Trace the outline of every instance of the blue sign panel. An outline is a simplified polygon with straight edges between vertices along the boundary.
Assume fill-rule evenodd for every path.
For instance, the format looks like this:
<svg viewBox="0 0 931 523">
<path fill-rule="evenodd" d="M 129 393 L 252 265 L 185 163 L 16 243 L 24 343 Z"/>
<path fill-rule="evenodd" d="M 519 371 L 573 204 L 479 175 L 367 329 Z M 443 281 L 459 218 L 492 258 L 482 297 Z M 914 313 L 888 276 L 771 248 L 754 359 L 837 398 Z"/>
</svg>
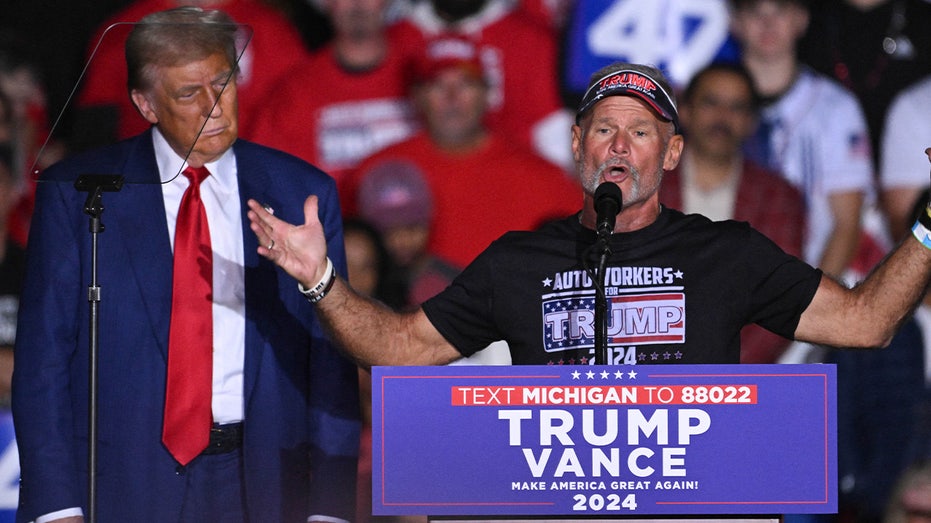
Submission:
<svg viewBox="0 0 931 523">
<path fill-rule="evenodd" d="M 373 513 L 377 515 L 496 515 L 629 516 L 677 514 L 743 514 L 832 513 L 837 512 L 836 377 L 833 365 L 661 365 L 653 366 L 527 366 L 377 367 L 373 369 Z"/>
</svg>

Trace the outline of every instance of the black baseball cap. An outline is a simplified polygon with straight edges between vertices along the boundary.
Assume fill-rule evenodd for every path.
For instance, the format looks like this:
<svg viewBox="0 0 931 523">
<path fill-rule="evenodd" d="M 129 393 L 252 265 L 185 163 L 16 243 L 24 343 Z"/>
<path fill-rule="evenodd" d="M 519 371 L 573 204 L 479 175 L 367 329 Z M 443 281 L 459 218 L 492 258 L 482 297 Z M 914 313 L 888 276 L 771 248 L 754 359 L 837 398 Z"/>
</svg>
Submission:
<svg viewBox="0 0 931 523">
<path fill-rule="evenodd" d="M 676 133 L 681 133 L 677 109 L 673 96 L 663 86 L 666 82 L 661 83 L 647 72 L 630 69 L 618 69 L 596 78 L 591 83 L 584 95 L 577 111 L 576 122 L 580 121 L 583 115 L 599 101 L 610 96 L 633 96 L 644 101 L 662 118 L 674 124 Z"/>
</svg>

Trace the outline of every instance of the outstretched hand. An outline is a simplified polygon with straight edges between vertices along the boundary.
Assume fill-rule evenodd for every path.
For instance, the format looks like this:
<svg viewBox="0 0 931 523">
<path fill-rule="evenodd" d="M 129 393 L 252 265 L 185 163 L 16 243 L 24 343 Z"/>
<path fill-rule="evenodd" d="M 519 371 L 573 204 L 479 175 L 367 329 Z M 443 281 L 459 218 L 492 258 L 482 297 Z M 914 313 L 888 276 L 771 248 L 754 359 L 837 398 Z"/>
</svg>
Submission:
<svg viewBox="0 0 931 523">
<path fill-rule="evenodd" d="M 257 237 L 259 245 L 258 253 L 277 264 L 306 287 L 311 287 L 323 278 L 326 265 L 327 248 L 325 233 L 318 216 L 318 201 L 316 196 L 311 195 L 304 202 L 304 225 L 292 225 L 273 216 L 273 210 L 252 199 L 248 200 L 250 227 Z"/>
</svg>

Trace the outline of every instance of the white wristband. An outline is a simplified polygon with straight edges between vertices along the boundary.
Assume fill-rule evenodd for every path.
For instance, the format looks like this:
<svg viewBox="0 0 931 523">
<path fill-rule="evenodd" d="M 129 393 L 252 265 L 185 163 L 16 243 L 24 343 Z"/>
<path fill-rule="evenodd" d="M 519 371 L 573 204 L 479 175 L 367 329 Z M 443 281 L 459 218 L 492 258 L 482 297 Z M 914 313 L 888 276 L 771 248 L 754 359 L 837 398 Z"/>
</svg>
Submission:
<svg viewBox="0 0 931 523">
<path fill-rule="evenodd" d="M 306 288 L 298 281 L 298 290 L 312 303 L 317 303 L 330 291 L 336 278 L 335 268 L 328 256 L 326 259 L 327 263 L 324 275 L 320 281 L 310 289 Z"/>
</svg>

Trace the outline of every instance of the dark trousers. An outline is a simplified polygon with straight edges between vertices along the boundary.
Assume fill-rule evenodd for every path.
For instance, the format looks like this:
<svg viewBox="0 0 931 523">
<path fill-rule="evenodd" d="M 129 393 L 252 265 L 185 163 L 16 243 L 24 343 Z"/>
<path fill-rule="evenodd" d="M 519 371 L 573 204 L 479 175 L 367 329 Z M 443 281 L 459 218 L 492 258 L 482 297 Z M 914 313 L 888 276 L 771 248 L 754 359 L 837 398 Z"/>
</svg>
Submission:
<svg viewBox="0 0 931 523">
<path fill-rule="evenodd" d="M 180 519 L 181 523 L 201 523 L 205 522 L 224 523 L 247 523 L 243 476 L 243 462 L 241 448 L 224 454 L 202 455 L 196 458 L 181 472 L 186 477 L 186 492 Z"/>
</svg>

